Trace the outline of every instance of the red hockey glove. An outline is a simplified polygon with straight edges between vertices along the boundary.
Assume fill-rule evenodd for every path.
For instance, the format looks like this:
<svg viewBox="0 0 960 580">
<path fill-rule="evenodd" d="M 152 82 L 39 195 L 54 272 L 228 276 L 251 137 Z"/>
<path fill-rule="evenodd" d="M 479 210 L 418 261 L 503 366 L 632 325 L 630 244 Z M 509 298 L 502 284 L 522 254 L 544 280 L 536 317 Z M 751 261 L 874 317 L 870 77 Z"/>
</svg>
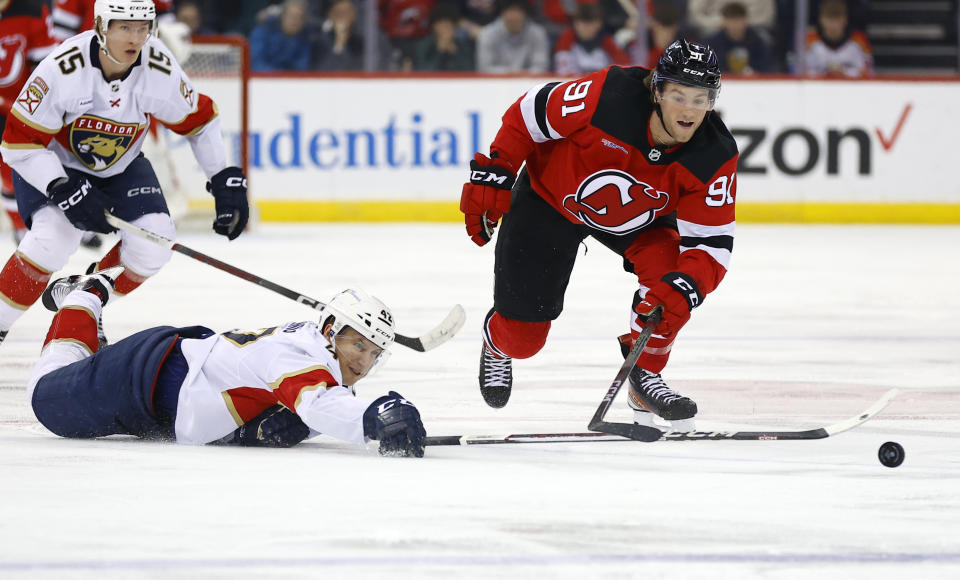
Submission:
<svg viewBox="0 0 960 580">
<path fill-rule="evenodd" d="M 489 242 L 496 226 L 503 214 L 509 211 L 513 185 L 515 181 L 515 172 L 506 161 L 500 158 L 489 158 L 480 153 L 476 153 L 475 158 L 470 163 L 470 181 L 463 186 L 460 205 L 460 210 L 464 213 L 467 233 L 478 246 L 482 246 Z"/>
<path fill-rule="evenodd" d="M 634 309 L 643 321 L 657 305 L 663 305 L 663 312 L 660 324 L 656 328 L 655 333 L 662 335 L 677 332 L 690 318 L 692 309 L 700 304 L 703 298 L 694 279 L 685 273 L 679 272 L 672 272 L 664 275 L 659 282 L 650 287 L 642 299 L 639 290 L 635 299 Z"/>
</svg>

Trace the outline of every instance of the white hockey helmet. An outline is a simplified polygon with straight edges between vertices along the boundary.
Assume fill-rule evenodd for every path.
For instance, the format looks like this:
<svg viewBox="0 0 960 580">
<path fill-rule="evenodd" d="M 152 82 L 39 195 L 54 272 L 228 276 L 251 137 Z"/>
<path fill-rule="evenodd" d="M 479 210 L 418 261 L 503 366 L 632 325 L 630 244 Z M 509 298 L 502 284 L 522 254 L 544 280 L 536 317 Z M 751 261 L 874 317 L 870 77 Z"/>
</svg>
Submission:
<svg viewBox="0 0 960 580">
<path fill-rule="evenodd" d="M 153 0 L 96 0 L 94 5 L 95 29 L 100 46 L 106 50 L 106 33 L 112 20 L 151 21 L 150 33 L 155 35 L 157 26 L 156 11 Z"/>
<path fill-rule="evenodd" d="M 325 323 L 328 316 L 333 316 L 332 328 L 335 335 L 341 331 L 344 326 L 348 326 L 372 342 L 378 347 L 386 351 L 394 341 L 394 322 L 392 314 L 387 306 L 380 300 L 361 290 L 353 289 L 347 289 L 334 296 L 322 310 L 321 323 Z"/>
</svg>

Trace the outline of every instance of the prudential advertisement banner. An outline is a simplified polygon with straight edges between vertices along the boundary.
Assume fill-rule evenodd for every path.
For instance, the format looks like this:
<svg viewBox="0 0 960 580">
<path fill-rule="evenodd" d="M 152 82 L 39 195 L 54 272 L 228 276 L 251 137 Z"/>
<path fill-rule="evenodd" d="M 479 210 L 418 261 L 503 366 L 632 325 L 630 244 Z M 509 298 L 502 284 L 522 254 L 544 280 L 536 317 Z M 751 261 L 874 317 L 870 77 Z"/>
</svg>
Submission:
<svg viewBox="0 0 960 580">
<path fill-rule="evenodd" d="M 374 220 L 379 207 L 397 215 L 397 206 L 417 208 L 430 219 L 456 219 L 456 204 L 474 151 L 487 151 L 506 108 L 543 78 L 269 78 L 254 78 L 251 88 L 250 184 L 267 219 L 312 219 L 342 207 Z M 834 216 L 837 221 L 898 221 L 896 215 L 937 213 L 960 220 L 960 186 L 950 169 L 956 164 L 953 137 L 960 132 L 960 119 L 950 108 L 960 97 L 960 81 L 882 81 L 730 80 L 725 82 L 717 108 L 739 144 L 741 156 L 738 174 L 738 215 L 763 221 L 805 221 L 804 216 Z"/>
</svg>

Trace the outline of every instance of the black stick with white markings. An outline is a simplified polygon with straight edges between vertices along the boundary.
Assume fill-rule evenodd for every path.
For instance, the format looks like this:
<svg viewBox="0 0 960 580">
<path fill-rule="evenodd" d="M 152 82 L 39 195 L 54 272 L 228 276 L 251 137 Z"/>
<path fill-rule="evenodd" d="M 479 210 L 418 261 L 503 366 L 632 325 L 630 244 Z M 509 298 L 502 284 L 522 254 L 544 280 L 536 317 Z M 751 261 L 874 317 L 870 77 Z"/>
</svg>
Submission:
<svg viewBox="0 0 960 580">
<path fill-rule="evenodd" d="M 863 412 L 831 425 L 805 430 L 726 431 L 662 432 L 656 441 L 707 441 L 730 440 L 750 441 L 771 440 L 814 440 L 830 437 L 857 427 L 880 413 L 898 394 L 898 389 L 891 389 Z M 536 434 L 431 436 L 426 438 L 426 445 L 431 446 L 544 443 L 606 442 L 650 441 L 605 433 L 590 432 L 588 433 L 542 433 Z"/>
<path fill-rule="evenodd" d="M 649 442 L 659 440 L 662 432 L 658 428 L 630 423 L 624 423 L 604 422 L 603 420 L 624 382 L 642 354 L 643 349 L 649 340 L 661 319 L 663 308 L 657 305 L 647 318 L 642 331 L 629 352 L 601 403 L 588 425 L 590 431 L 619 435 L 630 439 Z"/>
<path fill-rule="evenodd" d="M 106 212 L 106 218 L 109 223 L 120 230 L 145 239 L 223 271 L 258 285 L 316 310 L 321 310 L 325 307 L 324 303 L 229 264 L 152 232 L 147 231 Z M 458 303 L 440 324 L 425 334 L 418 337 L 410 337 L 399 334 L 395 334 L 395 342 L 418 352 L 423 352 L 433 349 L 453 337 L 463 325 L 466 313 Z"/>
</svg>

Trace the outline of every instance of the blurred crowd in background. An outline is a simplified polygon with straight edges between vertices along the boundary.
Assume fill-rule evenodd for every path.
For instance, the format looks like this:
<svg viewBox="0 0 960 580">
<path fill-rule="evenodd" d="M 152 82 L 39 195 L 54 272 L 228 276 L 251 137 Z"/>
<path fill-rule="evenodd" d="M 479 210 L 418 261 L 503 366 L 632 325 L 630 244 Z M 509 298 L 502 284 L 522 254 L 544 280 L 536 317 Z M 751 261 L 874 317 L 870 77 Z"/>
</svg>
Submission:
<svg viewBox="0 0 960 580">
<path fill-rule="evenodd" d="M 254 71 L 472 71 L 490 73 L 553 73 L 578 76 L 613 64 L 652 66 L 664 48 L 679 36 L 708 43 L 717 52 L 724 72 L 745 75 L 770 73 L 862 77 L 874 75 L 874 56 L 867 30 L 869 16 L 884 8 L 869 0 L 808 0 L 806 21 L 798 26 L 795 0 L 508 0 L 243 0 L 174 0 L 174 14 L 196 34 L 235 33 L 249 38 Z M 802 56 L 797 56 L 797 30 L 805 34 Z M 956 21 L 945 24 L 955 36 Z M 365 43 L 374 42 L 365 59 Z"/>
<path fill-rule="evenodd" d="M 174 0 L 175 16 L 196 34 L 240 33 L 249 39 L 253 71 L 341 71 L 364 70 L 365 30 L 375 30 L 376 71 L 426 71 L 583 74 L 614 64 L 652 66 L 664 48 L 681 35 L 707 43 L 717 51 L 724 72 L 739 74 L 778 73 L 861 77 L 873 74 L 871 45 L 862 29 L 867 0 L 810 0 L 806 52 L 801 65 L 793 55 L 797 13 L 792 0 L 647 0 L 643 14 L 633 0 L 358 0 Z M 375 26 L 365 26 L 370 5 L 376 5 Z M 642 36 L 646 47 L 637 46 Z"/>
</svg>

